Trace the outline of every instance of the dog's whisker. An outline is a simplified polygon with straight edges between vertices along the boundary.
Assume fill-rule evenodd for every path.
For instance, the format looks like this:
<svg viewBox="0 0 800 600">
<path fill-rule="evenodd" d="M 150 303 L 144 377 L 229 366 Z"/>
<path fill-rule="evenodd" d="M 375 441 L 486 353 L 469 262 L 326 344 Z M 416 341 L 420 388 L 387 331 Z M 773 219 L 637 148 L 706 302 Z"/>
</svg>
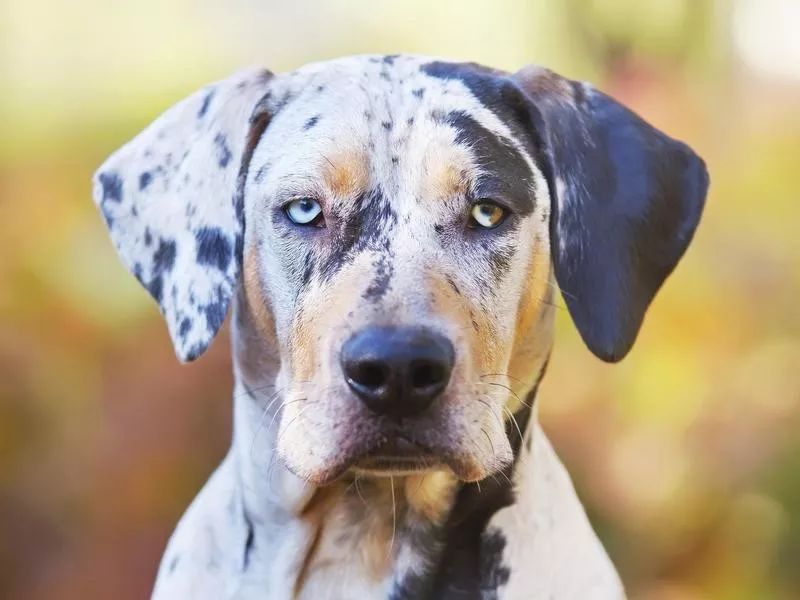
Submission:
<svg viewBox="0 0 800 600">
<path fill-rule="evenodd" d="M 524 439 L 523 433 L 514 415 L 507 407 L 503 406 L 503 410 L 507 413 L 510 419 L 514 425 L 520 437 L 520 441 Z"/>
<path fill-rule="evenodd" d="M 396 503 L 394 483 L 394 478 L 390 474 L 390 483 L 392 502 L 392 533 L 389 547 L 387 556 L 387 560 L 391 558 L 392 553 L 395 540 L 396 528 Z"/>
<path fill-rule="evenodd" d="M 365 507 L 366 505 L 367 507 L 367 503 L 362 493 L 359 484 L 359 476 L 357 472 L 355 475 L 355 487 L 358 495 Z"/>
<path fill-rule="evenodd" d="M 516 392 L 514 392 L 512 388 L 503 384 L 495 382 L 479 382 L 475 385 L 487 385 L 492 386 L 499 387 L 506 390 L 513 395 L 516 400 L 527 406 L 529 406 L 519 396 Z"/>
</svg>

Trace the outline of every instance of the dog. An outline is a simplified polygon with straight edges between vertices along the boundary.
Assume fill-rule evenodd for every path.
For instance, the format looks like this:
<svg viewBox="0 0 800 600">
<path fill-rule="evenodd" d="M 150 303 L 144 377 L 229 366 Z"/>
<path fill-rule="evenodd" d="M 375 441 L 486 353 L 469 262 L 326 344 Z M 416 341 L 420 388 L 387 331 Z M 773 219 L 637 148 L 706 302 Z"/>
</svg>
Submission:
<svg viewBox="0 0 800 600">
<path fill-rule="evenodd" d="M 235 375 L 234 429 L 230 451 L 177 525 L 160 566 L 152 598 L 157 600 L 210 599 L 605 600 L 626 597 L 619 576 L 594 532 L 569 478 L 537 421 L 537 390 L 551 353 L 557 286 L 586 346 L 603 361 L 619 362 L 631 349 L 651 300 L 687 249 L 701 216 L 709 181 L 705 164 L 688 146 L 667 136 L 598 89 L 531 65 L 515 73 L 410 54 L 341 58 L 277 75 L 260 68 L 247 69 L 183 99 L 105 161 L 94 177 L 94 196 L 122 260 L 157 302 L 181 362 L 202 356 L 233 307 L 231 325 Z"/>
</svg>

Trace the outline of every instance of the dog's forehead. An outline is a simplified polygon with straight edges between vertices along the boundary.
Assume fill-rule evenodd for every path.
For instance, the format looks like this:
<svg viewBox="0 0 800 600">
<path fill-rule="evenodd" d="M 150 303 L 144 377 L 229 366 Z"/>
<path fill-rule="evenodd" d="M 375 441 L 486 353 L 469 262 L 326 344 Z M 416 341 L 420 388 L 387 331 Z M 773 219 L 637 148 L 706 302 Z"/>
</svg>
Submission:
<svg viewBox="0 0 800 600">
<path fill-rule="evenodd" d="M 507 74 L 471 63 L 455 63 L 417 55 L 355 56 L 316 64 L 276 77 L 264 102 L 275 115 L 255 152 L 251 169 L 258 186 L 270 170 L 275 182 L 285 187 L 287 174 L 308 191 L 309 182 L 321 171 L 335 169 L 342 180 L 380 182 L 386 193 L 393 194 L 407 184 L 410 197 L 440 197 L 457 188 L 467 170 L 482 167 L 481 162 L 502 166 L 499 179 L 516 186 L 515 196 L 525 197 L 532 188 L 536 168 L 503 103 L 503 86 L 508 84 Z"/>
</svg>

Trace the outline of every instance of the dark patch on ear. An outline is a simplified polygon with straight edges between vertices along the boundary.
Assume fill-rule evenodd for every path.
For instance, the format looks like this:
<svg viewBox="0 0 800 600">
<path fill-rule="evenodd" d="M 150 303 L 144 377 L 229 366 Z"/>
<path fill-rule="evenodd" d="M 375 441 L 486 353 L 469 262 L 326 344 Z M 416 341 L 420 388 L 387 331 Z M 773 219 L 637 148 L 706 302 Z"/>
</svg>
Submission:
<svg viewBox="0 0 800 600">
<path fill-rule="evenodd" d="M 117 203 L 121 202 L 123 197 L 122 184 L 122 179 L 115 171 L 101 173 L 98 177 L 98 179 L 102 187 L 102 201 L 104 202 L 109 200 Z"/>
<path fill-rule="evenodd" d="M 464 145 L 472 151 L 478 164 L 484 173 L 476 183 L 474 193 L 477 197 L 499 197 L 509 202 L 515 213 L 522 216 L 528 216 L 534 209 L 534 183 L 533 174 L 523 155 L 506 139 L 486 129 L 465 111 L 455 111 L 445 114 L 435 111 L 431 115 L 435 121 L 449 125 L 457 131 L 456 143 Z"/>
<path fill-rule="evenodd" d="M 168 240 L 160 239 L 158 247 L 153 256 L 154 263 L 153 270 L 154 275 L 159 275 L 171 271 L 174 265 L 176 256 L 176 244 L 174 240 Z"/>
<path fill-rule="evenodd" d="M 200 342 L 196 344 L 187 352 L 186 359 L 189 362 L 196 360 L 200 356 L 206 351 L 207 345 Z"/>
<path fill-rule="evenodd" d="M 305 129 L 303 130 L 308 130 L 315 126 L 318 122 L 320 118 L 320 115 L 316 115 L 307 120 L 303 127 Z"/>
<path fill-rule="evenodd" d="M 211 332 L 216 332 L 223 324 L 227 312 L 228 300 L 223 292 L 222 288 L 218 286 L 216 290 L 216 298 L 204 306 L 200 307 L 200 311 L 204 313 L 206 317 L 208 327 Z"/>
<path fill-rule="evenodd" d="M 221 229 L 213 227 L 205 227 L 198 230 L 195 235 L 197 243 L 197 262 L 200 264 L 213 266 L 223 272 L 227 271 L 232 255 L 231 244 L 228 237 Z"/>
<path fill-rule="evenodd" d="M 139 190 L 144 191 L 149 186 L 152 181 L 153 177 L 151 173 L 147 171 L 140 173 L 139 182 Z"/>
<path fill-rule="evenodd" d="M 688 146 L 658 131 L 630 110 L 603 93 L 551 73 L 535 70 L 520 77 L 528 93 L 529 129 L 543 132 L 540 166 L 547 181 L 552 202 L 550 229 L 554 271 L 571 315 L 586 345 L 599 358 L 613 363 L 622 359 L 633 345 L 650 302 L 686 251 L 702 213 L 709 181 L 704 162 Z"/>
<path fill-rule="evenodd" d="M 186 337 L 192 327 L 192 323 L 193 323 L 192 319 L 188 317 L 184 317 L 180 323 L 179 334 L 183 341 Z"/>
<path fill-rule="evenodd" d="M 210 89 L 204 98 L 201 106 L 198 112 L 197 117 L 199 119 L 205 116 L 209 108 L 213 98 L 215 94 L 215 89 Z"/>
<path fill-rule="evenodd" d="M 425 92 L 425 88 L 421 87 L 420 88 L 414 89 L 412 92 L 413 95 L 418 98 L 422 98 L 423 97 Z"/>
<path fill-rule="evenodd" d="M 232 157 L 232 153 L 227 143 L 227 136 L 219 132 L 214 139 L 214 143 L 217 148 L 217 152 L 218 164 L 220 168 L 226 168 Z"/>
<path fill-rule="evenodd" d="M 159 275 L 153 278 L 152 278 L 150 282 L 146 284 L 146 288 L 158 304 L 161 304 L 162 299 L 163 287 L 163 278 Z"/>
</svg>

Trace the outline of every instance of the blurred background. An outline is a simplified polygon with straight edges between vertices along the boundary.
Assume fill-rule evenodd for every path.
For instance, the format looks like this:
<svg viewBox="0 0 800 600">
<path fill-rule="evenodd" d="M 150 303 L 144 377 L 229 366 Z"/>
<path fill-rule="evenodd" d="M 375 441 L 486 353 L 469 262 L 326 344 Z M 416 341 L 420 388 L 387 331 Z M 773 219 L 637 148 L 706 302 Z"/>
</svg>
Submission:
<svg viewBox="0 0 800 600">
<path fill-rule="evenodd" d="M 226 450 L 230 435 L 231 379 L 227 332 L 200 362 L 180 368 L 155 306 L 118 261 L 90 197 L 90 175 L 105 157 L 180 98 L 246 64 L 263 64 L 276 72 L 350 53 L 407 51 L 473 60 L 512 71 L 532 61 L 596 84 L 666 131 L 690 143 L 708 162 L 713 182 L 707 210 L 689 253 L 653 304 L 633 353 L 617 366 L 602 364 L 582 346 L 565 309 L 561 312 L 557 348 L 541 396 L 542 418 L 634 600 L 798 599 L 800 595 L 800 41 L 799 0 L 415 0 L 273 1 L 239 0 L 0 0 L 0 583 L 0 598 L 9 600 L 136 599 L 147 598 L 164 544 L 181 514 Z"/>
</svg>

